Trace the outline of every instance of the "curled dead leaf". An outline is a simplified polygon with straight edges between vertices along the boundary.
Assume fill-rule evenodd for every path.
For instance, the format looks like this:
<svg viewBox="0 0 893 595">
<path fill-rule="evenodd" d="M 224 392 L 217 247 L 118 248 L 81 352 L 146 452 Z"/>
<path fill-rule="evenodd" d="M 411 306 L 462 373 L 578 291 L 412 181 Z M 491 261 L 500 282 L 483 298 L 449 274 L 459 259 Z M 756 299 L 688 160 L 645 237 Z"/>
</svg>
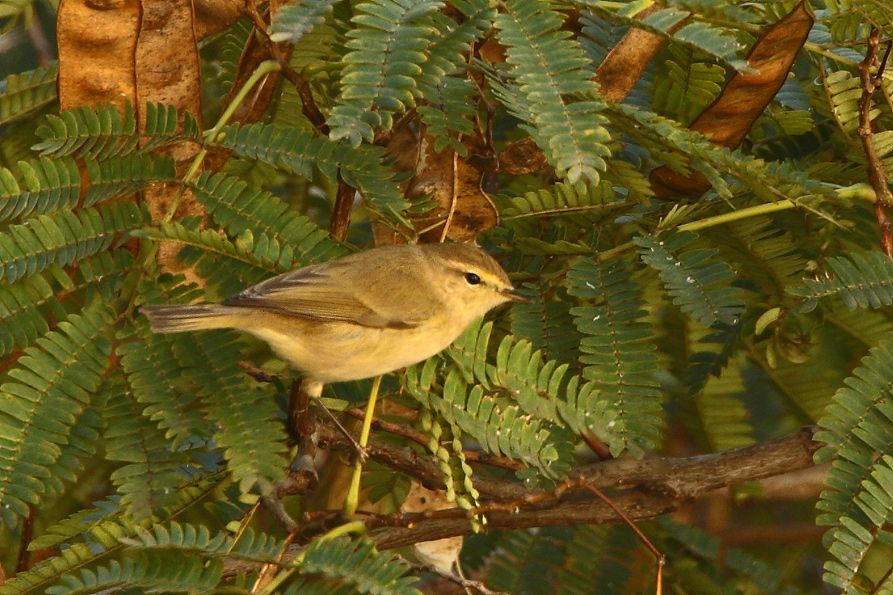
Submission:
<svg viewBox="0 0 893 595">
<path fill-rule="evenodd" d="M 736 73 L 713 103 L 695 119 L 690 128 L 707 136 L 713 143 L 730 148 L 736 148 L 748 133 L 753 124 L 782 86 L 795 59 L 806 40 L 814 20 L 805 1 L 801 1 L 787 15 L 763 32 L 752 47 L 747 59 L 748 71 Z M 710 184 L 702 174 L 694 172 L 686 176 L 673 171 L 666 165 L 654 170 L 651 175 L 651 182 L 657 196 L 664 197 L 672 194 L 695 195 L 703 193 L 710 188 Z"/>
</svg>

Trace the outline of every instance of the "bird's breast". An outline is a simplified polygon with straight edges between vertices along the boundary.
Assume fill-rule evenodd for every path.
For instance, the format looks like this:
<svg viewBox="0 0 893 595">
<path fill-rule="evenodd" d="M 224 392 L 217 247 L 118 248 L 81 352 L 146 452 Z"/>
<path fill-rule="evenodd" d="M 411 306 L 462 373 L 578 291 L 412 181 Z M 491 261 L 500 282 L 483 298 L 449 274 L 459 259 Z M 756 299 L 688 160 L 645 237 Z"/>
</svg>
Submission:
<svg viewBox="0 0 893 595">
<path fill-rule="evenodd" d="M 406 329 L 374 328 L 339 322 L 316 324 L 308 328 L 307 324 L 293 325 L 285 321 L 281 324 L 246 330 L 268 343 L 277 355 L 306 376 L 322 383 L 349 381 L 372 377 L 420 362 L 443 350 L 461 333 L 464 327 L 445 316 L 432 319 L 418 326 Z"/>
</svg>

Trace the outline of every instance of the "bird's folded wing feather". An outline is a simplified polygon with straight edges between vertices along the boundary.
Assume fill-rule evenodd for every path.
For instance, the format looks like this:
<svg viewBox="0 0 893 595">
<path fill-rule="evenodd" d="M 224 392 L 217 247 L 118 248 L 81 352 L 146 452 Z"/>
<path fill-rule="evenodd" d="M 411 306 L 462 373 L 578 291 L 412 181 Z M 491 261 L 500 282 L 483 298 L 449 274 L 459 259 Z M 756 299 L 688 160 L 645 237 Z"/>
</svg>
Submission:
<svg viewBox="0 0 893 595">
<path fill-rule="evenodd" d="M 309 267 L 271 278 L 227 299 L 223 303 L 230 306 L 253 307 L 324 322 L 347 322 L 373 328 L 413 328 L 427 320 L 433 313 L 433 308 L 423 312 L 409 312 L 400 296 L 388 295 L 386 301 L 363 299 L 358 295 L 355 279 L 339 275 L 338 268 L 330 266 L 325 268 Z"/>
</svg>

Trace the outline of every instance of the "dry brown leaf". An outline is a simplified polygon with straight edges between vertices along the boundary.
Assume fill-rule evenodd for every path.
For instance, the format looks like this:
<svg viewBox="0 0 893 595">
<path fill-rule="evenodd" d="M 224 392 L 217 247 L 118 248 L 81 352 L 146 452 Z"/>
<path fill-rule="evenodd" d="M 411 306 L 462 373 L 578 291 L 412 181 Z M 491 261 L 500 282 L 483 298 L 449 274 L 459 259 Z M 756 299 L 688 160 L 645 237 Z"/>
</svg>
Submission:
<svg viewBox="0 0 893 595">
<path fill-rule="evenodd" d="M 436 153 L 427 135 L 419 136 L 405 126 L 393 134 L 389 140 L 388 151 L 396 157 L 396 166 L 403 171 L 415 171 L 414 175 L 405 186 L 406 197 L 421 199 L 431 196 L 437 205 L 429 211 L 411 218 L 415 231 L 423 242 L 437 242 L 442 240 L 444 225 L 448 225 L 446 239 L 458 242 L 473 241 L 478 234 L 491 228 L 498 224 L 498 215 L 495 207 L 481 187 L 481 182 L 484 172 L 480 164 L 470 159 L 463 159 L 448 148 Z M 375 236 L 377 245 L 400 243 L 403 239 L 396 233 L 378 224 Z M 465 139 L 469 155 L 475 155 L 482 147 L 473 139 Z"/>
<path fill-rule="evenodd" d="M 739 72 L 731 79 L 717 99 L 695 119 L 690 128 L 710 138 L 711 142 L 730 148 L 735 148 L 740 144 L 756 120 L 781 87 L 799 51 L 805 42 L 814 20 L 805 2 L 801 1 L 790 13 L 764 31 L 750 51 L 747 61 L 750 72 Z M 710 185 L 706 178 L 697 171 L 686 177 L 672 171 L 668 166 L 662 166 L 652 172 L 650 179 L 657 196 L 664 197 L 673 194 L 698 195 L 709 189 Z"/>
<path fill-rule="evenodd" d="M 141 130 L 145 128 L 146 114 L 144 106 L 150 102 L 174 106 L 180 113 L 189 112 L 201 123 L 201 94 L 200 59 L 194 29 L 194 17 L 191 0 L 142 0 L 142 13 L 135 54 L 139 125 Z M 160 221 L 179 192 L 178 187 L 154 186 L 144 190 L 143 199 L 154 221 Z M 185 274 L 190 281 L 200 282 L 199 278 L 187 267 L 176 262 L 176 255 L 183 246 L 174 242 L 164 242 L 159 245 L 157 259 L 166 270 Z M 178 176 L 184 175 L 200 147 L 194 142 L 182 142 L 165 149 L 174 159 Z M 188 190 L 183 196 L 177 208 L 176 216 L 203 215 L 205 211 Z"/>
<path fill-rule="evenodd" d="M 200 39 L 224 30 L 233 24 L 246 13 L 247 5 L 247 0 L 194 0 L 196 38 Z"/>
<path fill-rule="evenodd" d="M 502 45 L 492 36 L 487 38 L 483 44 L 478 49 L 478 54 L 481 59 L 492 64 L 500 64 L 505 62 L 506 52 L 506 48 Z"/>
<path fill-rule="evenodd" d="M 544 154 L 531 137 L 527 137 L 507 144 L 499 154 L 498 164 L 500 172 L 512 175 L 523 175 L 540 171 L 548 166 L 547 160 Z"/>
<path fill-rule="evenodd" d="M 140 5 L 139 0 L 62 0 L 59 8 L 57 22 L 57 37 L 59 56 L 58 92 L 61 108 L 66 109 L 110 103 L 122 109 L 126 103 L 135 104 L 137 99 L 134 55 L 139 27 Z"/>
<path fill-rule="evenodd" d="M 596 71 L 595 80 L 600 86 L 602 95 L 615 102 L 619 102 L 623 100 L 641 76 L 648 64 L 661 47 L 666 43 L 666 37 L 641 29 L 631 27 L 617 45 L 609 52 Z M 640 20 L 664 8 L 661 4 L 655 4 L 637 14 L 636 18 Z M 682 27 L 689 19 L 683 19 L 670 29 L 670 33 Z"/>
</svg>

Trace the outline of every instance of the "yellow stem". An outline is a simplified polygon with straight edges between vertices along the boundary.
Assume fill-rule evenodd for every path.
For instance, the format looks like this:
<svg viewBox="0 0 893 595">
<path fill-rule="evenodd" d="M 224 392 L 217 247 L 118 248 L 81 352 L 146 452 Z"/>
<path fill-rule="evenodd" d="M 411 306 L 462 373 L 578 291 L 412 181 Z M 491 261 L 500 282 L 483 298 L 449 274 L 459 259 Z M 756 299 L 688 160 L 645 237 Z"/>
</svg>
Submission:
<svg viewBox="0 0 893 595">
<path fill-rule="evenodd" d="M 369 437 L 381 380 L 381 376 L 377 376 L 374 380 L 371 388 L 365 413 L 359 443 L 359 447 L 364 448 L 367 446 Z M 362 467 L 362 457 L 358 455 L 354 468 L 349 488 L 343 506 L 343 511 L 346 516 L 352 516 L 356 511 L 358 506 L 360 482 Z"/>
<path fill-rule="evenodd" d="M 215 144 L 222 128 L 227 124 L 253 87 L 266 76 L 273 72 L 281 70 L 281 66 L 276 60 L 267 60 L 258 65 L 258 66 L 221 115 L 214 127 L 205 132 L 205 140 L 204 144 L 193 160 L 183 179 L 180 189 L 163 218 L 164 223 L 171 221 L 181 201 L 186 186 L 198 173 L 208 151 L 208 147 Z"/>
</svg>

